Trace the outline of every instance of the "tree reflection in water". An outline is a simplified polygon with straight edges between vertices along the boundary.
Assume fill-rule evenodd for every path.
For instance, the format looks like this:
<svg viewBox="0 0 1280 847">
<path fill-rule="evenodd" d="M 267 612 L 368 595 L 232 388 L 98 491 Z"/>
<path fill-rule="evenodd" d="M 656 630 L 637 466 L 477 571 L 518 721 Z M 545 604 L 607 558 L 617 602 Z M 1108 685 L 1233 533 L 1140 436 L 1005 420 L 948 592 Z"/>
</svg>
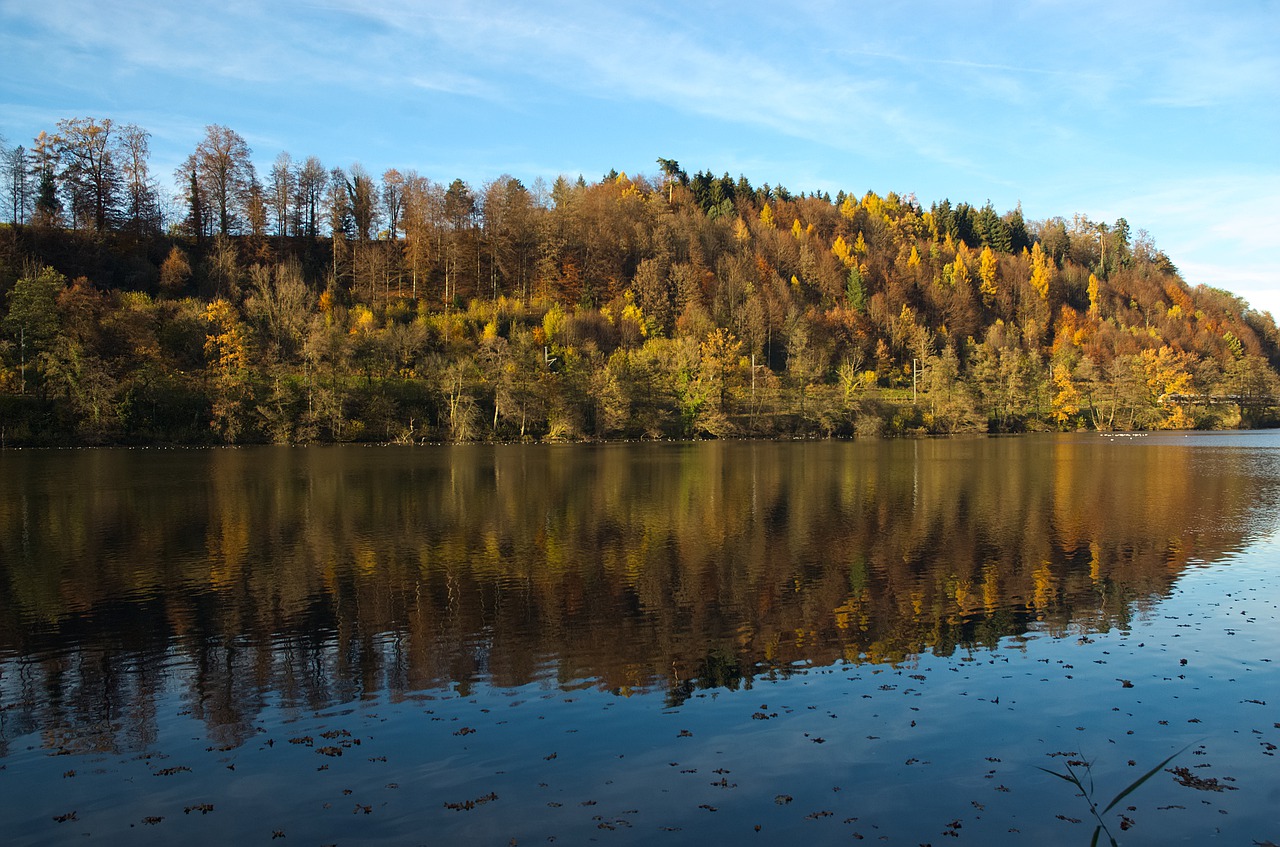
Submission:
<svg viewBox="0 0 1280 847">
<path fill-rule="evenodd" d="M 154 736 L 160 692 L 175 688 L 217 745 L 241 745 L 268 704 L 311 709 L 383 695 L 393 700 L 426 690 L 550 680 L 561 686 L 661 692 L 672 705 L 705 688 L 739 688 L 799 666 L 899 662 L 916 654 L 987 648 L 1032 629 L 1058 635 L 1123 627 L 1193 562 L 1219 559 L 1259 532 L 1249 509 L 1276 477 L 1253 452 L 1159 439 L 1123 444 L 1086 435 L 933 441 L 349 448 L 10 453 L 0 459 L 0 668 L 5 717 L 0 743 L 39 729 L 50 747 L 101 750 L 144 748 Z"/>
</svg>

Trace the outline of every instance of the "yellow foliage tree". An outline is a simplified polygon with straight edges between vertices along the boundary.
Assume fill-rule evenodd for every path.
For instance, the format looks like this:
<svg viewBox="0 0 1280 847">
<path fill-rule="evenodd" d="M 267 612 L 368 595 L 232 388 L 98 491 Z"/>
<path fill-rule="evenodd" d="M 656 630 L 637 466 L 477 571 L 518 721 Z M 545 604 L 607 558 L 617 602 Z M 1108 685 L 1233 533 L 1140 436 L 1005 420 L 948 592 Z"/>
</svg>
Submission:
<svg viewBox="0 0 1280 847">
<path fill-rule="evenodd" d="M 374 315 L 370 309 L 362 304 L 358 304 L 352 309 L 349 333 L 351 335 L 368 334 L 374 330 L 376 325 L 376 320 Z"/>
<path fill-rule="evenodd" d="M 247 368 L 250 361 L 246 329 L 234 307 L 227 300 L 219 298 L 210 303 L 206 309 L 205 316 L 210 325 L 210 333 L 206 336 L 205 351 L 210 363 L 218 372 L 220 378 L 234 377 Z"/>
<path fill-rule="evenodd" d="M 971 278 L 967 265 L 964 260 L 964 256 L 962 252 L 958 252 L 951 267 L 952 271 L 951 277 L 953 285 L 960 285 L 969 283 Z"/>
<path fill-rule="evenodd" d="M 1035 242 L 1030 255 L 1031 261 L 1031 275 L 1030 282 L 1032 286 L 1042 299 L 1048 300 L 1051 278 L 1051 273 L 1048 259 L 1039 242 Z"/>
<path fill-rule="evenodd" d="M 987 298 L 994 298 L 998 292 L 996 283 L 998 263 L 994 253 L 989 246 L 984 246 L 980 259 L 979 273 L 980 281 L 980 293 Z"/>
<path fill-rule="evenodd" d="M 1164 344 L 1158 351 L 1147 349 L 1140 352 L 1140 361 L 1145 374 L 1148 387 L 1157 398 L 1190 393 L 1193 381 L 1192 372 L 1195 358 L 1192 354 L 1176 351 Z"/>
<path fill-rule="evenodd" d="M 775 229 L 775 221 L 773 211 L 767 203 L 762 206 L 759 216 L 761 225 L 766 228 L 771 229 Z"/>
<path fill-rule="evenodd" d="M 1074 383 L 1070 368 L 1063 364 L 1053 366 L 1052 377 L 1054 392 L 1052 400 L 1052 412 L 1054 420 L 1060 425 L 1065 424 L 1080 411 L 1080 394 Z"/>
<path fill-rule="evenodd" d="M 211 424 L 229 442 L 234 443 L 246 427 L 251 397 L 248 387 L 250 375 L 250 355 L 248 333 L 244 323 L 233 305 L 224 299 L 219 298 L 210 303 L 204 313 L 210 327 L 205 343 L 205 351 L 213 376 L 214 388 L 211 407 Z"/>
<path fill-rule="evenodd" d="M 853 254 L 851 248 L 842 235 L 839 235 L 835 240 L 832 246 L 832 253 L 848 268 L 854 267 L 857 263 L 857 259 Z"/>
</svg>

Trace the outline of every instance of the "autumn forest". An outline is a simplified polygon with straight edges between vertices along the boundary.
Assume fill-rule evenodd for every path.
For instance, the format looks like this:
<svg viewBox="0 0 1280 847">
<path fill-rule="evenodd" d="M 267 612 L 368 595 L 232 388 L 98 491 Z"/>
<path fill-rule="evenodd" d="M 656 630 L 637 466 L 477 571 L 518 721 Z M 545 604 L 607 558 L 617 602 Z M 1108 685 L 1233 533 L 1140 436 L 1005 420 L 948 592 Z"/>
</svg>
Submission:
<svg viewBox="0 0 1280 847">
<path fill-rule="evenodd" d="M 1280 334 L 1272 317 L 1225 290 L 1189 284 L 1143 230 L 1077 216 L 1032 222 L 1014 210 L 889 194 L 803 193 L 658 160 L 655 173 L 523 182 L 502 174 L 480 186 L 391 169 L 376 177 L 357 164 L 338 168 L 282 152 L 262 175 L 245 140 L 230 128 L 210 125 L 165 189 L 151 169 L 148 132 L 104 119 L 74 117 L 24 146 L 4 147 L 0 236 L 0 436 L 5 444 L 409 442 L 828 436 L 1042 430 L 1252 427 L 1278 421 Z"/>
</svg>

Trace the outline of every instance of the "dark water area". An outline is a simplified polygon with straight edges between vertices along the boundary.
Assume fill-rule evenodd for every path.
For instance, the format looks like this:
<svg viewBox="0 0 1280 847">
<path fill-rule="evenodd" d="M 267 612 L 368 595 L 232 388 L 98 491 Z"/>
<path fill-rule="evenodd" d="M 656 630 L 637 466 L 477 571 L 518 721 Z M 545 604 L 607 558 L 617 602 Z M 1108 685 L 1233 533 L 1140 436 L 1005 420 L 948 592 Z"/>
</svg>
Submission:
<svg viewBox="0 0 1280 847">
<path fill-rule="evenodd" d="M 1169 754 L 1182 753 L 1106 816 L 1121 843 L 1279 840 L 1280 654 L 1280 436 L 1268 433 L 1112 436 L 1081 435 L 905 441 L 0 452 L 0 814 L 7 844 L 253 843 L 396 844 L 850 842 L 1088 843 L 1096 822 L 1073 787 L 1039 769 L 1088 771 L 1103 803 Z"/>
</svg>

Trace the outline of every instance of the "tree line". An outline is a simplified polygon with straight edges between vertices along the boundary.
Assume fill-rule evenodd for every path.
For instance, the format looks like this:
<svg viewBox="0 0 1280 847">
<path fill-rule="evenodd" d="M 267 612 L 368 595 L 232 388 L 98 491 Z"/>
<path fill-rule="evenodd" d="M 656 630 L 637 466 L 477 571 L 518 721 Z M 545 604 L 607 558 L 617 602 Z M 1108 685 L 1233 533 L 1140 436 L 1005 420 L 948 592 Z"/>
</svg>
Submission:
<svg viewBox="0 0 1280 847">
<path fill-rule="evenodd" d="M 281 152 L 262 180 L 245 139 L 227 127 L 211 126 L 176 172 L 171 196 L 150 171 L 146 130 L 76 117 L 3 154 L 8 225 L 0 229 L 0 433 L 7 443 L 387 441 L 822 436 L 1044 429 L 1132 429 L 1257 426 L 1276 421 L 1280 340 L 1274 320 L 1227 291 L 1189 284 L 1145 232 L 1080 216 L 1028 222 L 1021 212 L 940 200 L 926 208 L 913 195 L 799 193 L 707 171 L 689 174 L 675 160 L 659 158 L 655 174 L 524 182 L 504 173 L 479 187 L 390 168 L 377 178 L 358 164 L 336 168 Z"/>
</svg>

